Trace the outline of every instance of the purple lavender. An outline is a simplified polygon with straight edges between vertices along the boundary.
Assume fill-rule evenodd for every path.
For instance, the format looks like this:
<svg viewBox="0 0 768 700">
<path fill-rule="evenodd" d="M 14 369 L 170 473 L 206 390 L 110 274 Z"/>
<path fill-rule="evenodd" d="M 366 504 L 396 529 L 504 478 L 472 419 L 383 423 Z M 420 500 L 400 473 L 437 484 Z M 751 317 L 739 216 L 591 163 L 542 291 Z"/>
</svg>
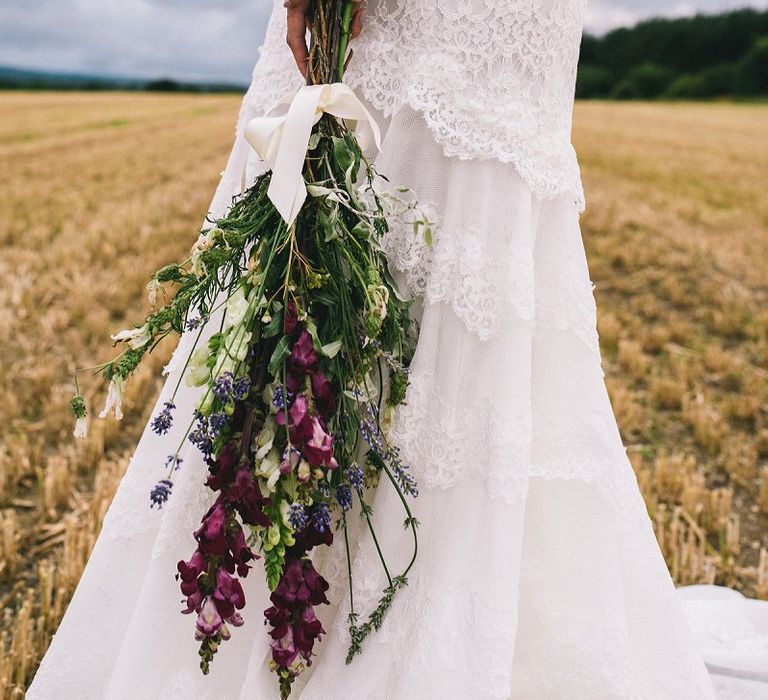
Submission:
<svg viewBox="0 0 768 700">
<path fill-rule="evenodd" d="M 386 451 L 383 440 L 376 423 L 372 418 L 365 418 L 360 421 L 360 431 L 369 448 L 377 454 L 383 457 Z M 369 414 L 373 414 L 369 406 Z"/>
<path fill-rule="evenodd" d="M 167 434 L 172 425 L 173 419 L 172 411 L 177 407 L 172 401 L 165 401 L 163 408 L 153 420 L 151 424 L 152 429 L 156 434 L 161 435 Z"/>
<path fill-rule="evenodd" d="M 165 469 L 174 471 L 180 469 L 183 459 L 176 454 L 171 454 L 166 458 L 165 463 Z"/>
<path fill-rule="evenodd" d="M 228 425 L 229 420 L 227 416 L 224 412 L 218 412 L 212 414 L 209 418 L 208 423 L 210 434 L 214 437 L 218 437 Z"/>
<path fill-rule="evenodd" d="M 294 531 L 299 532 L 305 529 L 308 524 L 309 520 L 306 507 L 304 505 L 297 503 L 293 503 L 290 507 L 288 518 L 290 524 Z"/>
<path fill-rule="evenodd" d="M 232 372 L 223 372 L 215 381 L 213 388 L 213 393 L 221 402 L 226 404 L 231 398 L 233 391 L 233 384 L 234 378 Z"/>
<path fill-rule="evenodd" d="M 386 457 L 392 472 L 393 476 L 400 486 L 403 492 L 414 497 L 418 497 L 418 489 L 416 481 L 412 475 L 408 472 L 409 466 L 402 461 L 397 448 L 391 448 L 387 453 Z"/>
<path fill-rule="evenodd" d="M 317 503 L 312 508 L 312 521 L 318 532 L 322 533 L 329 529 L 331 525 L 331 518 L 328 506 L 324 503 Z"/>
<path fill-rule="evenodd" d="M 250 379 L 246 376 L 241 376 L 234 380 L 232 392 L 235 399 L 241 401 L 246 399 L 251 388 Z"/>
<path fill-rule="evenodd" d="M 362 488 L 364 476 L 362 468 L 354 462 L 348 469 L 346 473 L 346 476 L 349 483 L 353 488 L 357 489 Z"/>
<path fill-rule="evenodd" d="M 196 417 L 197 423 L 195 429 L 190 432 L 188 439 L 194 445 L 202 452 L 205 457 L 210 457 L 213 451 L 213 442 L 209 434 L 209 430 L 208 421 L 206 417 L 198 413 Z"/>
<path fill-rule="evenodd" d="M 285 409 L 287 403 L 288 407 L 292 403 L 293 395 L 291 392 L 287 392 L 284 387 L 280 386 L 275 389 L 272 400 L 273 405 L 280 411 Z"/>
<path fill-rule="evenodd" d="M 151 508 L 157 505 L 159 509 L 165 504 L 171 495 L 171 491 L 173 486 L 173 482 L 167 479 L 164 479 L 159 481 L 150 493 L 150 506 Z"/>
<path fill-rule="evenodd" d="M 192 331 L 197 329 L 207 320 L 203 317 L 197 317 L 190 319 L 188 319 L 185 326 L 187 331 Z"/>
<path fill-rule="evenodd" d="M 335 493 L 336 500 L 344 512 L 348 511 L 352 505 L 352 493 L 350 487 L 347 485 L 344 484 L 337 486 Z"/>
</svg>

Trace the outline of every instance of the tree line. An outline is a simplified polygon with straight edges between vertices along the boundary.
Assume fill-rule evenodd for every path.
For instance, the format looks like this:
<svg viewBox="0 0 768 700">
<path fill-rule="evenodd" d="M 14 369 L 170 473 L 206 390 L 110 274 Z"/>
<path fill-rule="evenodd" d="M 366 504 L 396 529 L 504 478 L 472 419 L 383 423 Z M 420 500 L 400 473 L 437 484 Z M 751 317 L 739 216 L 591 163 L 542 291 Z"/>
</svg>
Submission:
<svg viewBox="0 0 768 700">
<path fill-rule="evenodd" d="M 647 20 L 631 28 L 616 29 L 601 37 L 585 34 L 582 42 L 576 92 L 579 98 L 647 99 L 660 98 L 672 99 L 729 97 L 748 98 L 768 96 L 768 12 L 746 9 L 715 15 L 698 15 L 688 18 Z"/>
</svg>

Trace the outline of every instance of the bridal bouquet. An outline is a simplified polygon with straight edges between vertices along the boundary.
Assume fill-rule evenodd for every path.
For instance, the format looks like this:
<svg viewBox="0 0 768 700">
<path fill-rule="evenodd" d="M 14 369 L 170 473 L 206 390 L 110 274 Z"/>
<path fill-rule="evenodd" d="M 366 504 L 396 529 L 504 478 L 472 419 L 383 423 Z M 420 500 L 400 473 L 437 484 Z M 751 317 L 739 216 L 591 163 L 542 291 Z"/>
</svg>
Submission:
<svg viewBox="0 0 768 700">
<path fill-rule="evenodd" d="M 263 612 L 271 635 L 271 668 L 277 673 L 282 698 L 288 697 L 293 681 L 312 661 L 314 646 L 324 631 L 314 609 L 327 602 L 328 585 L 308 556 L 315 547 L 331 545 L 338 534 L 347 548 L 350 600 L 353 586 L 347 527 L 354 499 L 376 543 L 367 490 L 384 478 L 402 499 L 406 527 L 413 531 L 414 556 L 405 572 L 394 576 L 381 557 L 389 582 L 376 609 L 363 621 L 352 608 L 349 620 L 351 642 L 347 662 L 355 656 L 367 635 L 378 628 L 397 590 L 403 586 L 416 554 L 416 522 L 407 499 L 417 495 L 417 486 L 383 426 L 393 407 L 403 402 L 416 333 L 408 308 L 389 275 L 380 243 L 393 217 L 406 217 L 417 235 L 429 236 L 429 224 L 405 196 L 379 193 L 376 173 L 363 154 L 380 138 L 374 121 L 342 79 L 347 60 L 352 4 L 349 0 L 317 0 L 314 5 L 308 84 L 292 97 L 284 115 L 260 118 L 247 125 L 246 137 L 272 169 L 234 200 L 227 214 L 203 229 L 187 261 L 157 270 L 148 287 L 153 310 L 140 325 L 112 336 L 125 349 L 112 361 L 93 369 L 109 382 L 105 410 L 120 418 L 124 386 L 144 357 L 168 334 L 196 333 L 195 348 L 185 360 L 183 375 L 189 383 L 202 387 L 200 401 L 182 442 L 167 458 L 164 475 L 150 491 L 151 505 L 162 506 L 172 495 L 176 471 L 183 468 L 181 450 L 187 440 L 200 450 L 209 468 L 205 485 L 216 497 L 194 534 L 196 549 L 177 566 L 185 613 L 196 616 L 195 629 L 204 674 L 220 646 L 244 621 L 241 613 L 246 603 L 241 581 L 261 558 L 273 605 Z M 167 434 L 174 420 L 175 392 L 150 423 L 157 435 Z M 79 388 L 71 406 L 77 420 L 75 434 L 83 437 L 87 428 L 86 405 Z"/>
</svg>

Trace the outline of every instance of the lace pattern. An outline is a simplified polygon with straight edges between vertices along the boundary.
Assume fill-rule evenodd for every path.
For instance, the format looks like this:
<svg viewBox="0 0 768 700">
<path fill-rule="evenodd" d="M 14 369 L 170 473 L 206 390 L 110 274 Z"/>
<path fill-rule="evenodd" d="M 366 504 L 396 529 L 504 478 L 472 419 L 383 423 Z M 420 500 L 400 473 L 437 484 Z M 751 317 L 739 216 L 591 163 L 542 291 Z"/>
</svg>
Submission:
<svg viewBox="0 0 768 700">
<path fill-rule="evenodd" d="M 524 499 L 527 487 L 530 458 L 531 416 L 526 410 L 513 411 L 511 406 L 498 406 L 491 396 L 477 395 L 459 408 L 446 404 L 442 399 L 441 384 L 429 373 L 421 373 L 411 377 L 406 404 L 398 410 L 391 432 L 391 438 L 400 448 L 404 457 L 408 462 L 418 483 L 432 489 L 449 488 L 466 479 L 479 479 L 485 482 L 490 496 L 502 498 L 506 502 L 518 502 Z"/>
<path fill-rule="evenodd" d="M 569 139 L 579 50 L 586 0 L 527 0 L 513 3 L 495 0 L 370 0 L 363 34 L 353 44 L 354 57 L 345 80 L 388 118 L 405 105 L 421 113 L 445 155 L 466 159 L 492 159 L 512 164 L 534 193 L 542 197 L 570 192 L 581 211 L 585 204 L 577 159 Z M 271 104 L 303 83 L 285 44 L 285 16 L 281 0 L 277 0 L 254 80 L 259 86 L 259 103 Z"/>
</svg>

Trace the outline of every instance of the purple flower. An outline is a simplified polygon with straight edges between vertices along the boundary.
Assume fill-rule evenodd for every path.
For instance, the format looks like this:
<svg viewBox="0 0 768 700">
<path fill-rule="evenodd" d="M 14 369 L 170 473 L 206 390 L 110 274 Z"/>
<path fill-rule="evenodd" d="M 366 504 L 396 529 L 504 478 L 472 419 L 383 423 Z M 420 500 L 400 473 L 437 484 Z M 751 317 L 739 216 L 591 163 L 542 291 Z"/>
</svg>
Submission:
<svg viewBox="0 0 768 700">
<path fill-rule="evenodd" d="M 330 529 L 331 523 L 330 513 L 328 507 L 325 503 L 317 503 L 312 508 L 312 521 L 316 529 L 321 533 Z"/>
<path fill-rule="evenodd" d="M 176 408 L 175 404 L 171 401 L 165 401 L 163 408 L 153 420 L 151 423 L 151 428 L 157 435 L 164 435 L 169 431 L 172 425 L 173 419 L 172 411 Z"/>
<path fill-rule="evenodd" d="M 224 553 L 226 546 L 226 528 L 228 517 L 227 513 L 224 507 L 221 503 L 217 502 L 208 512 L 203 519 L 200 527 L 194 534 L 201 551 L 206 554 L 220 556 Z"/>
<path fill-rule="evenodd" d="M 325 594 L 329 586 L 328 582 L 318 573 L 309 559 L 293 560 L 285 569 L 278 585 L 269 598 L 276 607 L 297 610 L 308 604 L 314 605 L 325 604 L 329 602 Z"/>
<path fill-rule="evenodd" d="M 317 355 L 314 349 L 314 343 L 311 334 L 305 329 L 300 334 L 292 349 L 288 362 L 292 369 L 305 373 L 317 364 Z"/>
<path fill-rule="evenodd" d="M 293 529 L 298 532 L 304 530 L 310 520 L 305 506 L 298 503 L 294 503 L 290 506 L 288 518 L 290 524 Z"/>
<path fill-rule="evenodd" d="M 293 301 L 290 301 L 286 307 L 284 315 L 284 333 L 290 335 L 295 331 L 298 323 L 298 311 L 296 305 Z"/>
<path fill-rule="evenodd" d="M 157 505 L 159 509 L 165 504 L 171 495 L 171 491 L 173 486 L 173 482 L 167 479 L 163 479 L 158 482 L 152 490 L 150 494 L 150 506 L 151 508 Z"/>
<path fill-rule="evenodd" d="M 222 629 L 223 621 L 212 598 L 207 597 L 203 604 L 197 619 L 196 626 L 196 640 L 202 640 L 208 637 L 213 637 Z"/>
<path fill-rule="evenodd" d="M 352 505 L 352 493 L 350 487 L 347 485 L 344 484 L 337 486 L 335 493 L 336 500 L 344 512 L 348 511 Z"/>
<path fill-rule="evenodd" d="M 218 437 L 228 425 L 229 420 L 226 414 L 222 412 L 216 412 L 209 417 L 208 422 L 210 432 L 214 437 Z"/>
<path fill-rule="evenodd" d="M 285 449 L 281 462 L 280 469 L 282 476 L 287 476 L 296 468 L 300 461 L 301 454 L 294 446 Z"/>
<path fill-rule="evenodd" d="M 195 317 L 187 320 L 186 325 L 186 330 L 190 331 L 198 329 L 203 323 L 206 319 L 202 317 Z"/>
<path fill-rule="evenodd" d="M 203 554 L 198 548 L 188 562 L 182 560 L 177 563 L 178 576 L 181 580 L 180 588 L 183 594 L 190 596 L 199 589 L 198 578 L 202 572 L 206 569 L 207 564 Z"/>
<path fill-rule="evenodd" d="M 280 386 L 275 389 L 272 400 L 272 404 L 280 411 L 284 410 L 286 403 L 290 406 L 294 397 L 292 393 L 286 390 L 284 387 Z"/>
<path fill-rule="evenodd" d="M 311 433 L 304 445 L 302 451 L 307 460 L 314 466 L 323 466 L 329 469 L 334 469 L 338 466 L 333 454 L 333 439 L 325 430 L 320 420 L 316 417 L 311 417 Z"/>
<path fill-rule="evenodd" d="M 202 452 L 205 457 L 210 457 L 213 451 L 213 444 L 208 431 L 208 421 L 206 417 L 198 413 L 196 417 L 196 426 L 194 430 L 189 433 L 188 440 Z"/>
<path fill-rule="evenodd" d="M 233 395 L 235 399 L 241 401 L 246 399 L 250 390 L 251 386 L 249 378 L 246 375 L 235 379 L 232 390 Z"/>
<path fill-rule="evenodd" d="M 164 465 L 166 469 L 178 470 L 181 466 L 183 459 L 176 453 L 168 456 L 165 461 Z"/>
<path fill-rule="evenodd" d="M 333 414 L 335 407 L 335 401 L 331 383 L 323 372 L 314 372 L 311 378 L 312 390 L 316 405 L 320 413 L 327 419 Z"/>
<path fill-rule="evenodd" d="M 233 615 L 236 609 L 242 609 L 245 605 L 245 598 L 243 590 L 239 580 L 230 575 L 226 570 L 219 568 L 216 574 L 216 588 L 213 595 L 217 610 L 222 617 L 226 619 Z"/>
<path fill-rule="evenodd" d="M 298 654 L 298 651 L 293 640 L 293 631 L 291 627 L 287 626 L 284 634 L 279 638 L 272 641 L 270 645 L 272 649 L 272 658 L 277 665 L 283 667 L 288 667 L 294 662 Z"/>
<path fill-rule="evenodd" d="M 248 468 L 237 470 L 234 482 L 226 492 L 226 500 L 233 504 L 246 524 L 253 525 L 269 526 L 271 522 L 262 509 L 270 500 L 263 496 L 258 483 Z"/>
<path fill-rule="evenodd" d="M 325 632 L 320 621 L 316 616 L 313 607 L 307 606 L 302 610 L 299 622 L 294 628 L 294 641 L 296 648 L 309 665 L 315 641 Z"/>
<path fill-rule="evenodd" d="M 360 423 L 360 430 L 365 441 L 373 452 L 383 457 L 386 452 L 383 441 L 377 426 L 373 420 L 369 419 L 363 419 Z"/>
<path fill-rule="evenodd" d="M 312 434 L 313 426 L 308 411 L 308 403 L 305 396 L 301 395 L 296 397 L 288 412 L 288 418 L 290 434 L 292 442 L 297 443 L 301 443 Z M 277 413 L 275 418 L 278 425 L 285 426 L 286 422 L 286 416 L 284 410 Z"/>
<path fill-rule="evenodd" d="M 364 477 L 363 470 L 355 462 L 347 469 L 346 476 L 348 481 L 353 488 L 357 489 L 362 487 Z"/>
<path fill-rule="evenodd" d="M 218 377 L 217 377 L 214 383 L 213 390 L 214 395 L 223 403 L 227 404 L 233 392 L 233 382 L 234 378 L 232 372 L 225 372 Z"/>
</svg>

